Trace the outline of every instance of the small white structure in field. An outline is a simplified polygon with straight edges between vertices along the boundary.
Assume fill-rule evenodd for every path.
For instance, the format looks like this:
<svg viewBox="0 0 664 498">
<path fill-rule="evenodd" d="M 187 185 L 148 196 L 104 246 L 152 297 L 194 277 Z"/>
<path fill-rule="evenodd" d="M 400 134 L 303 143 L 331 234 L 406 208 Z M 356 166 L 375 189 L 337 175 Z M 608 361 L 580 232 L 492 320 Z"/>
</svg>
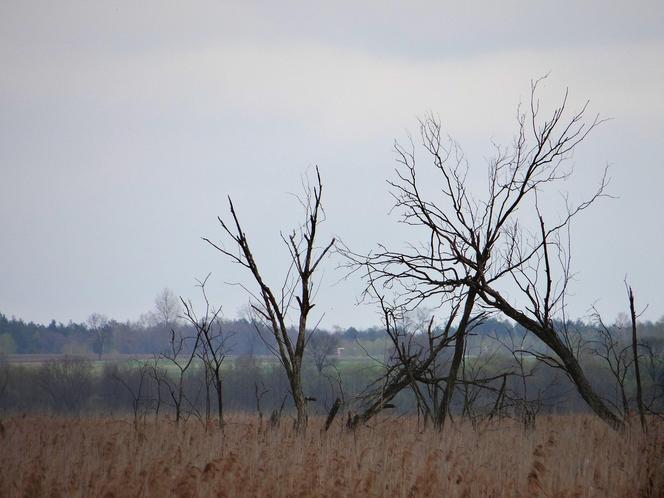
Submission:
<svg viewBox="0 0 664 498">
<path fill-rule="evenodd" d="M 336 352 L 337 357 L 342 357 L 345 349 L 344 347 L 337 347 Z"/>
</svg>

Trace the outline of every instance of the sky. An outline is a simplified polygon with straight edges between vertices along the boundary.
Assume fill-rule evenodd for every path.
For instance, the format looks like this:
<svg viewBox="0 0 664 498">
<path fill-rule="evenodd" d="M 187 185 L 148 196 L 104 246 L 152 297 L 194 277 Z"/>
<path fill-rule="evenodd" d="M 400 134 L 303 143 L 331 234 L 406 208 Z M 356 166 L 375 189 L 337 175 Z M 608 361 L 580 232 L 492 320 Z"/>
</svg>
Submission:
<svg viewBox="0 0 664 498">
<path fill-rule="evenodd" d="M 628 278 L 647 319 L 658 320 L 664 313 L 660 281 L 664 280 L 664 167 L 661 150 L 664 127 L 664 4 L 654 1 L 470 2 L 315 2 L 1 1 L 0 10 L 0 313 L 38 322 L 84 320 L 94 311 L 125 321 L 153 309 L 155 295 L 166 286 L 182 297 L 196 297 L 195 279 L 211 274 L 208 292 L 229 319 L 243 314 L 248 298 L 234 283 L 252 283 L 240 269 L 200 239 L 224 240 L 215 217 L 227 215 L 227 195 L 233 199 L 267 280 L 277 286 L 288 265 L 279 234 L 296 226 L 302 215 L 296 199 L 304 175 L 318 165 L 323 176 L 326 216 L 320 240 L 336 236 L 358 252 L 369 251 L 379 242 L 400 248 L 414 236 L 397 224 L 386 180 L 393 178 L 395 163 L 393 144 L 417 132 L 417 118 L 431 111 L 440 117 L 444 129 L 463 146 L 472 169 L 483 172 L 494 142 L 509 143 L 516 130 L 516 107 L 529 98 L 530 81 L 548 73 L 541 95 L 544 106 L 555 107 L 568 87 L 572 107 L 590 99 L 590 112 L 610 119 L 592 133 L 570 159 L 577 172 L 567 188 L 576 196 L 592 189 L 608 164 L 612 199 L 603 199 L 572 226 L 574 279 L 569 302 L 570 316 L 585 317 L 593 304 L 610 320 L 627 309 L 623 278 Z M 356 304 L 362 285 L 357 279 L 345 280 L 333 257 L 325 264 L 315 309 L 325 327 L 369 326 L 380 321 L 375 307 Z"/>
</svg>

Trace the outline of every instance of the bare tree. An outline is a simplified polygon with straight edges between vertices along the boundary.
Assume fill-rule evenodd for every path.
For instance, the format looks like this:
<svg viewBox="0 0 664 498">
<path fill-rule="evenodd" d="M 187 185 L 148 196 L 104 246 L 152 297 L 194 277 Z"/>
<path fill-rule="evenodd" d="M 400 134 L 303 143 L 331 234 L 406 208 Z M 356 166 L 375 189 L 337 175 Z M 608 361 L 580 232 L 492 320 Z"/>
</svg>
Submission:
<svg viewBox="0 0 664 498">
<path fill-rule="evenodd" d="M 228 351 L 228 343 L 229 335 L 224 332 L 220 315 L 221 307 L 216 308 L 211 305 L 206 292 L 205 287 L 210 274 L 203 280 L 198 282 L 204 301 L 204 310 L 202 316 L 198 317 L 191 302 L 182 300 L 185 319 L 193 326 L 200 339 L 201 346 L 199 354 L 206 370 L 206 385 L 207 383 L 207 374 L 211 374 L 211 381 L 214 386 L 217 402 L 218 426 L 223 429 L 224 425 L 223 410 L 223 379 L 221 369 L 224 360 Z"/>
<path fill-rule="evenodd" d="M 324 432 L 327 432 L 331 426 L 340 409 L 346 405 L 346 401 L 341 374 L 341 373 L 335 364 L 330 365 L 330 366 L 334 369 L 335 376 L 325 374 L 330 385 L 331 391 L 335 397 L 332 405 L 328 407 L 326 402 L 324 404 L 328 414 L 324 426 Z"/>
<path fill-rule="evenodd" d="M 664 362 L 655 345 L 657 341 L 652 342 L 647 339 L 640 341 L 637 336 L 638 320 L 641 313 L 637 313 L 635 305 L 635 296 L 632 288 L 625 279 L 625 285 L 630 311 L 629 316 L 621 312 L 613 326 L 607 326 L 598 311 L 594 308 L 593 316 L 597 338 L 590 342 L 595 345 L 593 352 L 608 368 L 615 382 L 616 389 L 619 394 L 621 406 L 615 406 L 616 410 L 621 413 L 624 421 L 628 423 L 632 406 L 635 399 L 642 430 L 647 433 L 646 412 L 655 415 L 659 415 L 656 406 L 664 396 L 662 385 L 664 378 L 662 367 Z M 632 397 L 628 391 L 628 380 L 632 371 L 635 390 Z M 641 370 L 642 365 L 645 369 L 646 388 L 644 388 Z"/>
<path fill-rule="evenodd" d="M 471 421 L 473 427 L 477 427 L 479 422 L 485 419 L 490 419 L 497 414 L 502 415 L 505 404 L 507 380 L 517 375 L 512 365 L 506 366 L 500 365 L 498 358 L 498 347 L 491 350 L 482 348 L 481 352 L 476 355 L 465 353 L 462 361 L 459 388 L 463 395 L 463 407 L 461 415 Z"/>
<path fill-rule="evenodd" d="M 467 335 L 485 316 L 481 313 L 473 315 L 467 308 L 467 292 L 447 297 L 451 308 L 443 326 L 435 326 L 435 317 L 413 321 L 408 318 L 408 307 L 389 301 L 379 291 L 369 269 L 368 275 L 370 282 L 366 295 L 375 298 L 380 307 L 383 317 L 383 325 L 391 346 L 390 355 L 383 365 L 384 374 L 371 385 L 362 397 L 365 404 L 363 411 L 350 418 L 348 425 L 353 430 L 359 423 L 364 423 L 384 409 L 392 406 L 391 401 L 402 391 L 410 389 L 414 395 L 418 413 L 423 415 L 425 424 L 432 419 L 435 429 L 442 431 L 449 414 L 452 392 L 459 385 L 471 385 L 478 389 L 496 390 L 490 384 L 503 378 L 506 373 L 482 378 L 479 374 L 468 378 L 458 378 L 454 369 L 464 361 L 465 342 L 460 339 L 460 335 Z M 463 304 L 464 308 L 459 326 L 453 327 Z"/>
<path fill-rule="evenodd" d="M 290 266 L 281 288 L 277 291 L 267 284 L 256 261 L 249 242 L 230 198 L 229 201 L 232 225 L 218 218 L 223 230 L 236 246 L 237 252 L 227 249 L 204 238 L 212 246 L 249 271 L 258 287 L 257 293 L 246 288 L 252 299 L 251 305 L 258 318 L 270 331 L 276 343 L 276 347 L 266 344 L 279 359 L 285 371 L 290 385 L 291 393 L 297 413 L 295 427 L 298 432 L 304 432 L 307 424 L 307 407 L 302 385 L 302 366 L 307 340 L 309 334 L 308 325 L 309 314 L 313 307 L 314 278 L 322 260 L 334 244 L 334 239 L 321 248 L 316 246 L 316 238 L 319 226 L 325 217 L 321 202 L 323 186 L 318 168 L 316 168 L 316 185 L 305 185 L 305 196 L 302 202 L 305 212 L 305 222 L 287 236 L 282 235 L 282 239 L 290 253 Z M 293 339 L 290 334 L 288 320 L 293 310 L 296 314 L 296 326 Z"/>
<path fill-rule="evenodd" d="M 640 345 L 643 352 L 643 358 L 645 359 L 644 366 L 647 378 L 649 382 L 648 399 L 644 403 L 645 410 L 650 414 L 664 418 L 662 415 L 662 408 L 664 397 L 664 355 L 660 349 L 650 341 L 643 341 Z"/>
<path fill-rule="evenodd" d="M 446 302 L 454 291 L 465 295 L 455 346 L 455 353 L 448 375 L 447 399 L 452 396 L 462 357 L 468 322 L 476 305 L 500 312 L 518 323 L 541 340 L 547 348 L 537 356 L 539 360 L 562 370 L 574 383 L 583 399 L 596 414 L 614 428 L 623 428 L 623 423 L 604 403 L 594 390 L 584 373 L 577 356 L 577 346 L 565 329 L 556 325 L 565 322 L 566 299 L 571 275 L 571 247 L 569 225 L 574 218 L 606 193 L 606 169 L 596 190 L 584 201 L 574 204 L 564 196 L 565 213 L 556 219 L 547 215 L 542 193 L 571 177 L 573 170 L 566 160 L 572 152 L 600 122 L 598 116 L 585 123 L 586 103 L 579 111 L 569 114 L 567 110 L 567 93 L 548 119 L 542 120 L 537 92 L 539 81 L 532 83 L 529 107 L 518 111 L 518 131 L 510 147 L 495 146 L 495 156 L 488 164 L 486 193 L 478 198 L 472 192 L 468 181 L 469 167 L 461 148 L 454 140 L 444 138 L 439 120 L 430 115 L 420 121 L 420 135 L 423 148 L 440 180 L 433 189 L 431 177 L 422 182 L 419 177 L 414 142 L 407 148 L 396 144 L 399 165 L 396 180 L 391 182 L 396 209 L 400 211 L 402 223 L 422 228 L 425 234 L 424 241 L 405 250 L 392 251 L 383 247 L 362 260 L 355 256 L 357 267 L 373 274 L 372 283 L 400 290 L 401 303 L 412 308 L 426 301 Z"/>
<path fill-rule="evenodd" d="M 155 298 L 154 304 L 155 304 L 154 318 L 156 323 L 168 327 L 169 329 L 175 327 L 181 314 L 181 306 L 180 299 L 176 296 L 172 290 L 168 288 L 164 288 Z"/>
<path fill-rule="evenodd" d="M 254 392 L 255 396 L 256 408 L 258 414 L 259 420 L 259 428 L 262 428 L 263 422 L 263 412 L 261 406 L 261 401 L 264 395 L 268 393 L 268 390 L 264 386 L 261 381 L 261 387 L 259 390 L 258 382 L 254 382 Z"/>
<path fill-rule="evenodd" d="M 146 381 L 150 376 L 152 365 L 147 362 L 137 362 L 133 368 L 131 366 L 123 371 L 117 370 L 113 372 L 112 377 L 123 386 L 131 398 L 134 427 L 138 428 L 140 419 L 144 420 L 153 400 L 145 398 L 145 393 Z"/>
<path fill-rule="evenodd" d="M 98 359 L 101 360 L 104 352 L 107 341 L 107 337 L 111 331 L 108 328 L 108 320 L 106 316 L 98 313 L 93 313 L 88 317 L 87 323 L 90 330 L 96 335 L 93 344 L 93 350 L 98 355 Z"/>
<path fill-rule="evenodd" d="M 169 350 L 160 356 L 170 362 L 173 366 L 177 376 L 174 381 L 167 375 L 162 377 L 162 380 L 166 385 L 174 405 L 176 413 L 176 423 L 179 423 L 183 414 L 183 402 L 186 401 L 184 390 L 185 382 L 185 378 L 195 358 L 201 338 L 200 334 L 196 333 L 194 337 L 187 337 L 183 336 L 181 331 L 177 333 L 175 329 L 170 330 Z M 186 345 L 193 341 L 193 346 Z"/>
<path fill-rule="evenodd" d="M 644 433 L 647 431 L 645 416 L 645 410 L 643 401 L 643 397 L 639 359 L 637 336 L 637 316 L 635 308 L 635 299 L 632 287 L 625 282 L 626 287 L 627 287 L 631 321 L 632 341 L 631 341 L 633 356 L 633 361 L 635 373 L 636 389 L 637 405 L 639 413 L 641 427 Z"/>
<path fill-rule="evenodd" d="M 351 421 L 351 427 L 364 423 L 385 408 L 403 389 L 411 389 L 415 397 L 418 413 L 422 413 L 425 421 L 432 419 L 437 427 L 442 428 L 444 413 L 445 387 L 448 379 L 440 374 L 442 353 L 454 343 L 455 334 L 451 332 L 452 323 L 458 310 L 458 306 L 453 308 L 445 327 L 441 329 L 434 327 L 434 316 L 425 326 L 425 332 L 418 327 L 407 322 L 404 308 L 388 301 L 383 295 L 378 292 L 375 286 L 371 285 L 371 289 L 381 309 L 384 329 L 391 344 L 391 353 L 383 367 L 385 371 L 382 377 L 377 379 L 365 396 L 368 405 L 361 414 L 355 415 Z M 424 337 L 423 331 L 426 335 L 426 342 L 417 339 Z"/>
<path fill-rule="evenodd" d="M 539 354 L 528 341 L 528 335 L 516 333 L 511 328 L 502 337 L 494 333 L 491 339 L 500 344 L 503 350 L 507 352 L 510 358 L 509 375 L 512 380 L 512 385 L 504 383 L 500 391 L 496 404 L 501 412 L 507 409 L 511 408 L 515 417 L 521 421 L 525 430 L 533 430 L 535 426 L 537 416 L 544 407 L 558 400 L 556 395 L 550 395 L 550 391 L 558 386 L 559 378 L 555 373 L 543 387 L 531 388 L 530 383 L 542 366 L 547 367 L 543 363 L 537 361 Z"/>
<path fill-rule="evenodd" d="M 628 395 L 626 389 L 626 379 L 634 359 L 629 356 L 631 345 L 620 338 L 620 329 L 617 325 L 611 326 L 605 323 L 597 309 L 593 309 L 593 318 L 596 337 L 589 341 L 592 353 L 606 365 L 615 382 L 616 397 L 620 401 L 607 400 L 613 405 L 616 412 L 622 415 L 623 420 L 627 420 L 630 411 Z"/>
<path fill-rule="evenodd" d="M 320 375 L 326 367 L 331 366 L 334 362 L 334 358 L 339 342 L 339 338 L 336 334 L 324 331 L 317 331 L 316 333 L 311 335 L 309 339 L 309 348 L 315 367 Z"/>
<path fill-rule="evenodd" d="M 65 357 L 60 359 L 46 361 L 39 368 L 37 372 L 38 384 L 50 398 L 52 406 L 56 411 L 63 411 L 78 415 L 84 407 L 92 394 L 92 363 L 84 358 Z"/>
<path fill-rule="evenodd" d="M 162 386 L 167 384 L 167 379 L 168 373 L 166 369 L 160 365 L 161 356 L 155 353 L 149 365 L 149 374 L 155 384 L 155 393 L 156 397 L 154 401 L 155 420 L 158 420 L 160 411 L 162 404 Z"/>
</svg>

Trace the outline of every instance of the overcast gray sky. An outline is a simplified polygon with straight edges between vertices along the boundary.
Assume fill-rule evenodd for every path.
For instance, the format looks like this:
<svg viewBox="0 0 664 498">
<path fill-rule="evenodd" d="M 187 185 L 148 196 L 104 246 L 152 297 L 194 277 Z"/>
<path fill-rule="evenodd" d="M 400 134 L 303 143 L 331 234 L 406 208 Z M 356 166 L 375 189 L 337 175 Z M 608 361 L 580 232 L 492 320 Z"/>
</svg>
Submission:
<svg viewBox="0 0 664 498">
<path fill-rule="evenodd" d="M 300 175 L 318 163 L 326 185 L 327 236 L 335 234 L 356 250 L 368 250 L 378 241 L 399 246 L 405 235 L 388 213 L 391 204 L 385 181 L 395 168 L 392 142 L 417 129 L 416 117 L 430 110 L 440 115 L 445 130 L 461 142 L 474 167 L 483 168 L 493 140 L 508 142 L 514 131 L 516 105 L 528 97 L 530 79 L 551 72 L 541 96 L 552 106 L 569 86 L 573 105 L 591 98 L 591 111 L 613 119 L 594 132 L 573 157 L 578 173 L 572 191 L 592 188 L 606 163 L 610 164 L 612 200 L 603 200 L 574 225 L 574 268 L 577 272 L 569 311 L 582 317 L 594 302 L 611 319 L 626 307 L 622 278 L 627 274 L 641 304 L 651 305 L 644 317 L 657 320 L 664 312 L 661 287 L 664 276 L 664 167 L 661 148 L 664 129 L 664 8 L 662 2 L 440 2 L 319 2 L 1 1 L 0 8 L 0 312 L 39 322 L 84 320 L 92 311 L 131 320 L 152 307 L 155 294 L 166 285 L 182 295 L 194 295 L 194 279 L 212 272 L 212 297 L 234 318 L 247 298 L 224 281 L 244 281 L 241 271 L 201 241 L 200 237 L 221 238 L 215 215 L 226 215 L 226 194 L 231 194 L 269 279 L 275 281 L 285 268 L 278 232 L 294 226 L 299 212 L 291 193 L 299 191 Z M 330 260 L 321 287 L 317 309 L 326 325 L 363 326 L 379 322 L 374 308 L 355 306 L 358 282 L 341 282 Z"/>
</svg>

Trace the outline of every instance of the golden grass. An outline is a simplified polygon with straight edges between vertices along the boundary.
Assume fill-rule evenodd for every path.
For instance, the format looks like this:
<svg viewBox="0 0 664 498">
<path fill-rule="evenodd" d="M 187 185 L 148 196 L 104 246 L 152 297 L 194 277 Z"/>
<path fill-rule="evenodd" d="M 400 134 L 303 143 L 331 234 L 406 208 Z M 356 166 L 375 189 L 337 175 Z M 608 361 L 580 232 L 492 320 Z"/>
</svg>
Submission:
<svg viewBox="0 0 664 498">
<path fill-rule="evenodd" d="M 27 416 L 6 418 L 0 437 L 0 497 L 140 497 L 231 497 L 252 496 L 287 497 L 385 497 L 420 496 L 457 497 L 553 497 L 664 496 L 664 426 L 653 421 L 647 438 L 635 428 L 622 435 L 614 432 L 600 422 L 587 416 L 540 417 L 536 431 L 526 434 L 512 421 L 494 422 L 475 431 L 469 424 L 457 423 L 442 436 L 432 431 L 418 431 L 414 419 L 382 419 L 353 433 L 344 432 L 338 420 L 328 434 L 321 434 L 322 420 L 312 419 L 306 437 L 297 437 L 286 426 L 273 430 L 262 430 L 253 416 L 230 416 L 225 434 L 192 421 L 177 427 L 171 422 L 149 423 L 137 430 L 126 420 L 103 418 L 70 419 Z"/>
</svg>

